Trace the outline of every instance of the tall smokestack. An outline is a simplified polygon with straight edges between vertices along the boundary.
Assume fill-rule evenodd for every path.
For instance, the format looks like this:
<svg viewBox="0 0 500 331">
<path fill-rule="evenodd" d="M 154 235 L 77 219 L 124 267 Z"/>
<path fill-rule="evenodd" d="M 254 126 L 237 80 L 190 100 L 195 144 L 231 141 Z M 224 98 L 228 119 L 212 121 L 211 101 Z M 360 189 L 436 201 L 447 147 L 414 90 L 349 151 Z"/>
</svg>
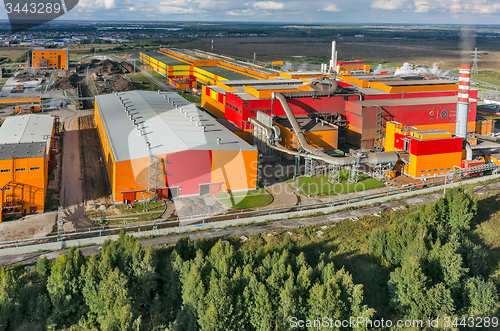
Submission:
<svg viewBox="0 0 500 331">
<path fill-rule="evenodd" d="M 335 62 L 336 54 L 336 41 L 332 41 L 332 54 L 330 62 L 330 71 L 335 71 L 336 61 Z"/>
<path fill-rule="evenodd" d="M 465 139 L 467 135 L 467 126 L 469 101 L 470 79 L 471 68 L 470 65 L 460 65 L 459 84 L 458 99 L 456 121 L 456 135 Z"/>
</svg>

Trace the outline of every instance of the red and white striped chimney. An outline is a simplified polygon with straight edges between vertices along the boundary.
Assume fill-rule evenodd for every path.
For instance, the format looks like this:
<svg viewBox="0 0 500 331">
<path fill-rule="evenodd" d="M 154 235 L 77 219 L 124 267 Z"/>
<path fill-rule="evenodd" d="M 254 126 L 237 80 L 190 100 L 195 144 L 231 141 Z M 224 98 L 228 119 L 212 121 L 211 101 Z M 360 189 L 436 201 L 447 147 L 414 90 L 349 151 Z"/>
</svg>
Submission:
<svg viewBox="0 0 500 331">
<path fill-rule="evenodd" d="M 465 139 L 467 135 L 467 129 L 468 113 L 469 101 L 470 79 L 471 69 L 470 65 L 460 65 L 459 83 L 458 100 L 456 118 L 456 135 Z"/>
</svg>

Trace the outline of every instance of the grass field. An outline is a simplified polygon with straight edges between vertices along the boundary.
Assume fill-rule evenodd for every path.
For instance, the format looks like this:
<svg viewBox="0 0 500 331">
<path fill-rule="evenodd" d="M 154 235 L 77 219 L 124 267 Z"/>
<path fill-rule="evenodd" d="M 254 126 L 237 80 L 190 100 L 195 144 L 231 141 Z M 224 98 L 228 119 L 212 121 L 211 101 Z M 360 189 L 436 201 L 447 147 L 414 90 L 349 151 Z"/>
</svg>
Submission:
<svg viewBox="0 0 500 331">
<path fill-rule="evenodd" d="M 268 193 L 265 190 L 261 189 L 264 192 L 249 194 L 247 196 L 241 195 L 231 195 L 231 197 L 223 198 L 218 198 L 219 202 L 227 206 L 232 207 L 245 209 L 250 208 L 255 208 L 262 207 L 267 205 L 273 201 L 273 197 Z"/>
<path fill-rule="evenodd" d="M 215 195 L 216 198 L 220 199 L 232 197 L 243 197 L 245 196 L 265 194 L 268 192 L 263 188 L 259 188 L 259 189 L 243 192 L 238 192 L 227 194 L 229 193 L 223 193 Z"/>
<path fill-rule="evenodd" d="M 373 178 L 365 178 L 360 180 L 356 183 L 352 183 L 344 180 L 339 183 L 332 184 L 328 180 L 328 176 L 318 176 L 316 177 L 303 177 L 299 179 L 298 186 L 303 194 L 312 196 L 319 195 L 332 195 L 348 193 L 356 191 L 362 191 L 374 188 L 384 187 L 385 185 L 379 181 Z"/>
<path fill-rule="evenodd" d="M 486 71 L 481 71 L 480 70 L 478 74 L 474 74 L 473 73 L 472 78 L 480 80 L 485 82 L 488 83 L 500 86 L 500 71 L 484 70 Z"/>
<path fill-rule="evenodd" d="M 149 74 L 151 74 L 154 78 L 161 79 L 167 79 L 164 76 L 153 70 L 151 70 L 147 72 L 149 72 Z"/>
</svg>

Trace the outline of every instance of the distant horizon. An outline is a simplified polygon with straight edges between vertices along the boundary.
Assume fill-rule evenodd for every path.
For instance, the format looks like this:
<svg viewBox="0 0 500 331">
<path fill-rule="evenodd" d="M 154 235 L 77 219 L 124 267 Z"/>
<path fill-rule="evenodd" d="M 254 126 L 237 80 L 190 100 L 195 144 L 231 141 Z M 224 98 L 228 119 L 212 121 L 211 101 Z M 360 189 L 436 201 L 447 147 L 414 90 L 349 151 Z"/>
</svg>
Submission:
<svg viewBox="0 0 500 331">
<path fill-rule="evenodd" d="M 51 21 L 45 24 L 64 23 L 79 23 L 83 22 L 94 23 L 128 23 L 135 24 L 142 23 L 146 24 L 155 23 L 164 24 L 187 23 L 200 23 L 229 24 L 233 23 L 240 24 L 250 24 L 290 25 L 289 24 L 304 26 L 315 26 L 319 25 L 328 26 L 364 26 L 368 25 L 381 26 L 448 26 L 465 27 L 463 26 L 472 27 L 500 27 L 500 23 L 496 24 L 476 24 L 470 23 L 466 24 L 460 23 L 409 23 L 387 22 L 386 23 L 376 22 L 349 22 L 339 23 L 317 22 L 285 22 L 257 21 L 220 21 L 198 20 L 134 20 L 130 19 L 116 20 L 94 19 L 56 19 L 58 20 Z M 0 18 L 0 23 L 9 23 L 9 20 L 4 18 Z"/>
<path fill-rule="evenodd" d="M 497 25 L 500 20 L 500 3 L 495 0 L 354 0 L 347 2 L 324 0 L 308 1 L 306 5 L 301 1 L 293 0 L 250 0 L 243 2 L 235 2 L 226 0 L 81 0 L 76 7 L 63 16 L 64 20 L 72 21 L 139 22 L 218 22 L 300 24 L 354 25 L 365 24 L 446 25 Z M 5 10 L 0 13 L 0 19 L 8 19 Z"/>
</svg>

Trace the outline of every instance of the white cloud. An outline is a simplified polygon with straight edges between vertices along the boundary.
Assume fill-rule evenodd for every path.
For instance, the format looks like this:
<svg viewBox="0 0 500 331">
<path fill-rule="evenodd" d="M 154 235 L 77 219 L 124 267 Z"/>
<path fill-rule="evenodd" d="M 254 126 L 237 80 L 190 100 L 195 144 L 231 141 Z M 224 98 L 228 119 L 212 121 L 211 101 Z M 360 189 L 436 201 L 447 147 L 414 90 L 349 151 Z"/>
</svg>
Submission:
<svg viewBox="0 0 500 331">
<path fill-rule="evenodd" d="M 101 9 L 112 9 L 116 7 L 116 5 L 115 0 L 80 0 L 77 6 L 78 10 L 81 11 L 85 11 L 89 10 L 93 11 Z"/>
<path fill-rule="evenodd" d="M 321 10 L 325 11 L 332 12 L 338 12 L 342 10 L 335 4 L 331 4 L 326 6 Z"/>
<path fill-rule="evenodd" d="M 374 9 L 386 10 L 389 11 L 396 10 L 400 10 L 406 7 L 407 5 L 407 0 L 376 0 L 376 1 L 372 3 L 371 7 Z"/>
<path fill-rule="evenodd" d="M 160 5 L 157 9 L 160 13 L 165 14 L 182 14 L 195 13 L 195 10 L 192 8 L 188 8 L 163 4 L 164 3 L 160 3 Z"/>
<path fill-rule="evenodd" d="M 498 13 L 500 12 L 500 3 L 496 0 L 376 0 L 371 3 L 371 8 L 380 10 L 391 11 L 401 10 L 406 11 L 412 11 L 416 13 L 427 13 L 431 12 L 442 13 L 465 13 L 473 15 L 486 15 Z"/>
<path fill-rule="evenodd" d="M 283 9 L 284 7 L 284 3 L 280 2 L 270 1 L 261 1 L 253 3 L 253 7 L 256 9 L 263 10 L 274 10 Z"/>
<path fill-rule="evenodd" d="M 238 10 L 226 11 L 226 14 L 230 16 L 254 16 L 255 14 L 255 10 L 251 9 L 246 9 L 244 10 Z"/>
</svg>

